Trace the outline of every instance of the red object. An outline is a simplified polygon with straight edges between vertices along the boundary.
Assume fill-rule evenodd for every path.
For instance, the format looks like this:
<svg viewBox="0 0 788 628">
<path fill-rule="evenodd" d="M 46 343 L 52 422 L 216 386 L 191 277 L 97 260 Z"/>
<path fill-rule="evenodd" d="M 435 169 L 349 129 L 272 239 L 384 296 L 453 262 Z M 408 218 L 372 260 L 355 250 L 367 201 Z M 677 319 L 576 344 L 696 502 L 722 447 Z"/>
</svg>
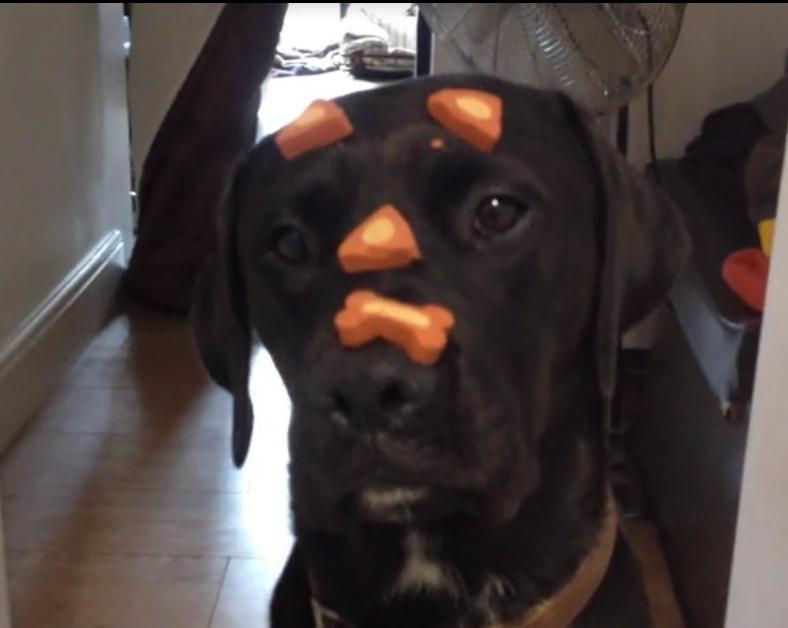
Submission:
<svg viewBox="0 0 788 628">
<path fill-rule="evenodd" d="M 750 307 L 758 312 L 762 312 L 764 308 L 769 265 L 769 260 L 760 249 L 748 248 L 730 254 L 723 263 L 722 274 L 723 278 L 730 288 Z"/>
</svg>

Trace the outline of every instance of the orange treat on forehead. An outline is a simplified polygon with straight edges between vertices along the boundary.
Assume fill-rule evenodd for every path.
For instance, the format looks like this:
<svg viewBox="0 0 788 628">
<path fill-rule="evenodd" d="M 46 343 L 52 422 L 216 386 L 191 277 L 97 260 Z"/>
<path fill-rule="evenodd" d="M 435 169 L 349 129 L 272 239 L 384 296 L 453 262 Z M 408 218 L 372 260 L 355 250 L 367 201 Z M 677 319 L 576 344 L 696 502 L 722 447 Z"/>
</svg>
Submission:
<svg viewBox="0 0 788 628">
<path fill-rule="evenodd" d="M 342 345 L 349 348 L 356 348 L 378 339 L 382 339 L 397 345 L 403 349 L 414 362 L 424 365 L 431 365 L 438 360 L 448 342 L 448 333 L 454 324 L 454 317 L 450 311 L 438 305 L 415 306 L 382 297 L 371 291 L 355 291 L 347 297 L 344 309 L 335 316 L 335 323 Z"/>
<path fill-rule="evenodd" d="M 353 132 L 352 124 L 342 109 L 334 102 L 322 100 L 318 100 L 310 104 L 304 112 L 295 120 L 280 130 L 275 137 L 275 141 L 285 159 L 292 160 L 310 151 L 330 145 L 347 137 Z"/>
<path fill-rule="evenodd" d="M 428 111 L 433 118 L 446 128 L 483 152 L 491 152 L 501 135 L 502 101 L 497 95 L 477 90 L 465 89 L 442 89 L 430 95 L 427 102 Z"/>
<path fill-rule="evenodd" d="M 343 270 L 348 273 L 392 269 L 405 266 L 422 257 L 413 232 L 405 219 L 393 205 L 386 204 L 380 207 L 349 234 L 338 248 L 338 256 Z"/>
</svg>

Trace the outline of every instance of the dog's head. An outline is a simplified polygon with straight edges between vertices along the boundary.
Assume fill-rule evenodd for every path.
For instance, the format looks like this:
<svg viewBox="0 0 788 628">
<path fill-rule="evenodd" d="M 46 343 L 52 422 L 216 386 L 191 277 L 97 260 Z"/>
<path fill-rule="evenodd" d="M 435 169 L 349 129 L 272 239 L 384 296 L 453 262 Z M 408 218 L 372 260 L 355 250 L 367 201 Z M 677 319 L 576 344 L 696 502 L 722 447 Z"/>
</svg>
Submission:
<svg viewBox="0 0 788 628">
<path fill-rule="evenodd" d="M 506 518 L 538 486 L 543 465 L 538 448 L 558 422 L 573 421 L 604 439 L 606 413 L 613 390 L 619 334 L 658 305 L 687 255 L 687 240 L 675 209 L 599 139 L 584 115 L 564 97 L 481 77 L 445 77 L 410 81 L 337 100 L 353 127 L 346 138 L 288 160 L 272 137 L 262 141 L 240 167 L 227 202 L 224 249 L 201 280 L 194 310 L 199 348 L 211 375 L 235 396 L 234 455 L 242 463 L 251 435 L 252 413 L 247 390 L 251 338 L 255 331 L 275 360 L 294 404 L 290 434 L 293 501 L 297 523 L 330 527 L 348 517 L 396 518 L 401 514 L 429 517 L 455 509 L 478 509 Z M 340 343 L 334 321 L 350 291 L 365 289 L 414 304 L 441 304 L 456 317 L 447 345 L 435 365 L 414 363 L 398 345 L 377 341 L 351 350 Z M 403 268 L 348 274 L 341 268 L 336 251 L 347 235 L 378 207 L 393 204 L 408 222 L 423 254 L 421 259 Z M 447 87 L 473 88 L 498 96 L 502 103 L 502 134 L 491 151 L 481 150 L 434 120 L 427 112 L 428 96 Z M 591 385 L 597 403 L 594 408 L 572 406 Z"/>
</svg>

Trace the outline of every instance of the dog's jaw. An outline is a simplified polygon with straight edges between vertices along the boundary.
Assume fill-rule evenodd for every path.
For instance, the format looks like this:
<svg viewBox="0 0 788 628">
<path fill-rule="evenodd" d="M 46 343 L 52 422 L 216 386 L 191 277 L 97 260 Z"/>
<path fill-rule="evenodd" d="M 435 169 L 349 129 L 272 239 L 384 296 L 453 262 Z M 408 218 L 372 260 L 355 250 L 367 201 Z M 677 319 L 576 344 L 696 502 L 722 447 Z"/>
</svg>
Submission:
<svg viewBox="0 0 788 628">
<path fill-rule="evenodd" d="M 361 513 L 372 520 L 382 522 L 407 522 L 413 519 L 413 507 L 428 498 L 430 491 L 425 487 L 370 487 L 362 490 L 358 500 Z"/>
<path fill-rule="evenodd" d="M 604 492 L 593 487 L 604 485 L 604 475 L 591 472 L 586 478 L 584 491 L 568 483 L 563 488 L 540 491 L 528 498 L 512 521 L 493 528 L 470 514 L 459 513 L 446 520 L 422 519 L 416 515 L 434 497 L 431 490 L 424 487 L 380 486 L 361 489 L 356 499 L 363 518 L 350 530 L 340 536 L 347 545 L 330 564 L 314 564 L 313 575 L 328 595 L 319 601 L 343 616 L 354 617 L 354 606 L 341 601 L 351 591 L 359 589 L 367 593 L 350 597 L 378 607 L 381 613 L 403 614 L 426 601 L 425 617 L 431 617 L 436 604 L 456 619 L 474 625 L 496 625 L 507 618 L 521 615 L 551 592 L 534 574 L 548 574 L 550 581 L 561 582 L 592 545 L 595 532 L 592 515 L 578 512 L 580 502 L 604 502 Z M 335 569 L 357 565 L 352 574 L 346 570 L 347 586 L 344 592 L 335 590 Z M 307 563 L 311 563 L 312 551 L 322 552 L 326 542 L 307 535 Z M 556 465 L 578 464 L 586 471 L 581 455 L 553 459 Z M 568 566 L 566 570 L 552 571 L 557 552 L 561 554 L 555 561 Z M 544 550 L 546 546 L 556 547 L 547 557 Z M 576 446 L 569 450 L 588 452 L 586 448 Z M 591 467 L 601 473 L 600 465 L 596 464 Z M 553 468 L 550 477 L 560 477 Z"/>
</svg>

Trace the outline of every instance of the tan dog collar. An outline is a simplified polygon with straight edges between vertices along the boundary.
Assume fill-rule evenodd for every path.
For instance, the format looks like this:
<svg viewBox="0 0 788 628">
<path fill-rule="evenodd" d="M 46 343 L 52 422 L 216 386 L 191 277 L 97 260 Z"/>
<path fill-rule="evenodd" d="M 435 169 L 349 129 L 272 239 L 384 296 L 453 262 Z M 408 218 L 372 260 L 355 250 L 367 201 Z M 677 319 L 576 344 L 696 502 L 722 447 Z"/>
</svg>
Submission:
<svg viewBox="0 0 788 628">
<path fill-rule="evenodd" d="M 618 530 L 618 520 L 615 503 L 610 489 L 608 489 L 604 516 L 598 534 L 596 542 L 586 557 L 580 564 L 570 579 L 554 594 L 525 613 L 522 618 L 508 623 L 489 626 L 489 628 L 566 628 L 581 614 L 599 588 L 609 568 L 616 542 Z"/>
<path fill-rule="evenodd" d="M 567 582 L 563 585 L 550 597 L 530 609 L 519 619 L 502 624 L 491 624 L 486 628 L 567 628 L 584 610 L 599 588 L 609 568 L 616 542 L 618 530 L 618 521 L 615 504 L 611 491 L 608 489 L 604 515 L 595 544 Z M 316 628 L 355 628 L 354 624 L 346 620 L 335 612 L 323 606 L 313 597 L 311 601 Z M 316 589 L 313 582 L 312 591 Z"/>
</svg>

